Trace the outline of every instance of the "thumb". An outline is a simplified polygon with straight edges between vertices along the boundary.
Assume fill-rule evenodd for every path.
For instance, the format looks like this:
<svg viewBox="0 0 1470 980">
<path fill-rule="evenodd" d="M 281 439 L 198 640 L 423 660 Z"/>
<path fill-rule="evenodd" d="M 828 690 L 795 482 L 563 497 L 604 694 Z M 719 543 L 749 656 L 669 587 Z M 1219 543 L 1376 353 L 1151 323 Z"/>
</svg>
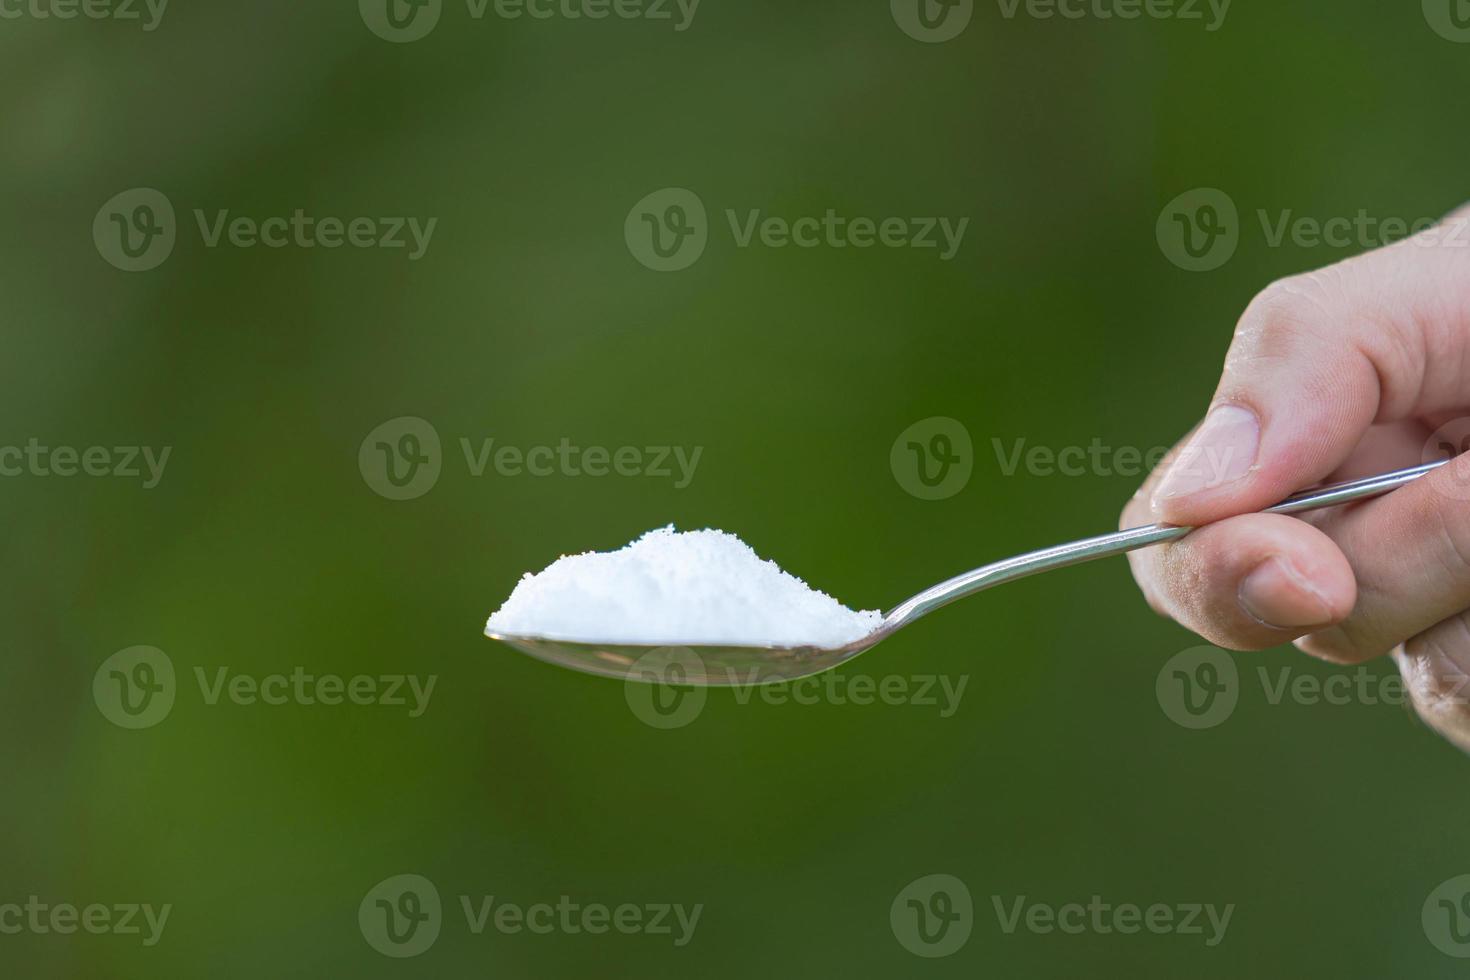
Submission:
<svg viewBox="0 0 1470 980">
<path fill-rule="evenodd" d="M 1157 484 L 1150 503 L 1157 520 L 1194 526 L 1261 509 L 1326 477 L 1345 461 L 1371 425 L 1457 409 L 1470 402 L 1470 317 L 1470 216 L 1463 212 L 1410 239 L 1312 273 L 1279 281 L 1257 296 L 1240 320 L 1211 409 Z"/>
</svg>

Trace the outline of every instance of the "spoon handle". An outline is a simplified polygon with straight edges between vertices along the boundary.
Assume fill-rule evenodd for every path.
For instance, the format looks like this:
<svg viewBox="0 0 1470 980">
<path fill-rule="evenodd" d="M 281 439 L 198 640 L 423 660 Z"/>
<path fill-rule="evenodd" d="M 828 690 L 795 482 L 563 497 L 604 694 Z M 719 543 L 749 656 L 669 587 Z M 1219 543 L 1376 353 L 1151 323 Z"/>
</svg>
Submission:
<svg viewBox="0 0 1470 980">
<path fill-rule="evenodd" d="M 1072 542 L 1010 558 L 969 571 L 924 591 L 896 607 L 885 616 L 883 628 L 885 632 L 900 628 L 920 617 L 953 601 L 991 587 L 1042 572 L 1126 553 L 1142 548 L 1179 539 L 1190 533 L 1195 528 L 1170 525 L 1154 524 Z M 1407 469 L 1366 478 L 1302 491 L 1263 511 L 1267 513 L 1292 514 L 1380 496 L 1408 484 L 1449 461 L 1442 460 Z"/>
</svg>

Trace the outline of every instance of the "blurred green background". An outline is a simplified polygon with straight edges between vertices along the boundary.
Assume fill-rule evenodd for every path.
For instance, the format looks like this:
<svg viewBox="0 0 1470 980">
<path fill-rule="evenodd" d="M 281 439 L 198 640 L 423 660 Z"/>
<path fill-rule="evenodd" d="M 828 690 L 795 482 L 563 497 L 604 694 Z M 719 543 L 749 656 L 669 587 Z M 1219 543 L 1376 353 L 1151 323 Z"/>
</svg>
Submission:
<svg viewBox="0 0 1470 980">
<path fill-rule="evenodd" d="M 1172 723 L 1154 693 L 1160 667 L 1199 640 L 1149 613 L 1120 560 L 1036 578 L 946 609 L 844 669 L 849 675 L 969 678 L 953 716 L 919 704 L 776 704 L 714 691 L 692 725 L 664 732 L 639 721 L 618 682 L 557 670 L 481 638 L 481 625 L 521 575 L 567 552 L 617 547 L 653 526 L 721 527 L 854 608 L 885 607 L 946 576 L 1003 555 L 1111 529 L 1136 477 L 1005 473 L 994 446 L 1167 446 L 1203 412 L 1239 310 L 1268 281 L 1362 249 L 1270 244 L 1256 216 L 1438 216 L 1466 199 L 1468 47 L 1438 35 L 1419 6 L 1239 0 L 1215 32 L 1199 21 L 1039 18 L 979 2 L 962 34 L 932 45 L 905 35 L 886 3 L 703 0 L 692 21 L 477 18 L 450 0 L 433 32 L 409 44 L 376 37 L 352 2 L 173 3 L 154 30 L 114 20 L 0 19 L 0 445 L 173 447 L 163 479 L 5 477 L 0 902 L 172 904 L 161 943 L 114 935 L 0 935 L 0 972 L 14 976 L 1000 976 L 1460 976 L 1420 926 L 1421 906 L 1438 883 L 1469 870 L 1467 761 L 1394 705 L 1268 703 L 1255 667 L 1323 677 L 1335 671 L 1288 650 L 1238 656 L 1243 690 L 1228 722 L 1197 732 Z M 437 216 L 431 249 L 415 263 L 402 250 L 205 247 L 192 212 L 265 216 Z M 458 896 L 517 902 L 704 904 L 694 941 L 677 948 L 668 936 L 470 933 Z M 961 250 L 736 247 L 723 212 L 818 215 L 970 218 Z M 437 674 L 432 702 L 420 718 L 392 706 L 207 704 L 194 669 L 259 677 L 300 667 L 314 674 Z M 1235 904 L 1228 936 L 1005 934 L 991 904 L 992 901 Z M 695 478 L 471 475 L 458 440 L 516 445 L 703 447 Z M 410 872 L 434 881 L 446 907 L 439 941 L 414 960 L 381 956 L 358 929 L 358 904 L 379 881 Z M 103 261 L 90 230 L 104 202 L 133 187 L 158 188 L 178 211 L 178 246 L 157 269 L 128 274 Z M 709 248 L 683 272 L 647 270 L 623 239 L 630 207 L 666 186 L 692 189 L 709 210 Z M 174 710 L 154 728 L 123 730 L 93 702 L 93 675 L 111 654 L 140 643 L 164 650 L 178 672 Z M 890 928 L 890 903 L 917 877 L 956 875 L 974 897 L 973 935 L 953 956 L 916 958 Z M 933 502 L 906 493 L 888 459 L 899 433 L 932 415 L 958 419 L 974 439 L 973 475 L 961 493 Z M 442 474 L 430 492 L 402 502 L 376 494 L 357 463 L 367 433 L 402 415 L 427 419 L 443 441 Z M 1161 209 L 1198 186 L 1223 189 L 1239 208 L 1238 251 L 1216 270 L 1183 271 L 1155 238 Z"/>
</svg>

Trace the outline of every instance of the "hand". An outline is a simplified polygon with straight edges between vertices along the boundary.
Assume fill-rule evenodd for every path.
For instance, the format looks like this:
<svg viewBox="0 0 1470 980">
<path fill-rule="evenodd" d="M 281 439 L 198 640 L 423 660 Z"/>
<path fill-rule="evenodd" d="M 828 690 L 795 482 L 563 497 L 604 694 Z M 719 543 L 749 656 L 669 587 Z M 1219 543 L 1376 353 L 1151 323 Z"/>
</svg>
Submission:
<svg viewBox="0 0 1470 980">
<path fill-rule="evenodd" d="M 1470 434 L 1470 221 L 1469 208 L 1413 238 L 1321 270 L 1274 283 L 1252 302 L 1239 322 L 1218 388 L 1203 422 L 1169 455 L 1123 511 L 1123 527 L 1159 522 L 1205 526 L 1177 543 L 1130 554 L 1134 575 L 1151 607 L 1220 646 L 1253 651 L 1292 641 L 1302 650 L 1336 663 L 1353 664 L 1393 652 L 1419 716 L 1462 748 L 1470 751 L 1470 453 L 1384 498 L 1298 517 L 1253 513 L 1313 484 L 1371 475 L 1461 453 Z"/>
</svg>

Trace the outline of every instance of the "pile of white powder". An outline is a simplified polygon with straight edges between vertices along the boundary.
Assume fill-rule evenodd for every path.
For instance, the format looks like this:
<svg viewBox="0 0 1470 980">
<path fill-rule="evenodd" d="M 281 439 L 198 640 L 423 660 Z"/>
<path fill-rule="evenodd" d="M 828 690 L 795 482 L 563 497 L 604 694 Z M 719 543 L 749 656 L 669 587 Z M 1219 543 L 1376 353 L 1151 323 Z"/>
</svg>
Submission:
<svg viewBox="0 0 1470 980">
<path fill-rule="evenodd" d="M 503 606 L 487 621 L 486 632 L 571 641 L 648 645 L 813 646 L 832 649 L 860 639 L 879 627 L 883 616 L 877 611 L 855 612 L 763 559 L 737 537 L 715 529 L 679 533 L 671 526 L 651 531 L 618 551 L 564 556 L 538 574 L 525 574 Z"/>
</svg>

